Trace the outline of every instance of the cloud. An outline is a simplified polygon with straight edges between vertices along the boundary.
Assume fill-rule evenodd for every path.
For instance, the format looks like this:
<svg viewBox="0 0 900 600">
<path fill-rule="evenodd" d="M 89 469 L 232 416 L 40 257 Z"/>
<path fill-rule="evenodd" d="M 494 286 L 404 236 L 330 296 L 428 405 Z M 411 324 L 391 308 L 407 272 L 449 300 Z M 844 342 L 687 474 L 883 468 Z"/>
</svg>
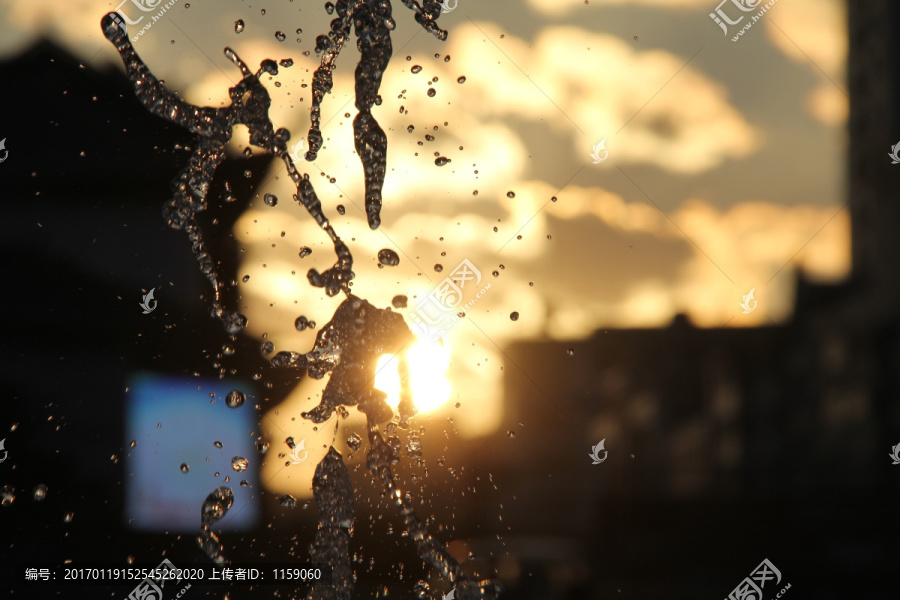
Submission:
<svg viewBox="0 0 900 600">
<path fill-rule="evenodd" d="M 771 43 L 783 54 L 798 64 L 804 66 L 822 79 L 818 87 L 809 93 L 804 106 L 808 113 L 818 121 L 829 126 L 843 125 L 846 121 L 849 110 L 849 101 L 846 93 L 846 59 L 848 52 L 847 17 L 845 4 L 838 0 L 795 0 L 777 4 L 766 23 L 766 34 Z"/>
<path fill-rule="evenodd" d="M 608 139 L 607 147 L 618 162 L 652 164 L 673 173 L 693 174 L 709 170 L 729 158 L 745 157 L 759 146 L 758 134 L 728 102 L 726 88 L 686 63 L 688 59 L 662 50 L 637 51 L 617 37 L 566 26 L 545 27 L 531 42 L 515 36 L 503 35 L 497 25 L 485 22 L 457 27 L 452 44 L 455 71 L 468 74 L 466 85 L 448 89 L 448 100 L 455 109 L 485 122 L 497 119 L 519 119 L 531 124 L 549 126 L 557 137 L 567 141 L 571 159 L 588 162 L 590 148 L 602 139 Z"/>
<path fill-rule="evenodd" d="M 650 7 L 675 10 L 709 6 L 710 0 L 528 0 L 529 6 L 543 16 L 561 18 L 579 9 L 589 10 L 599 6 L 630 6 L 641 5 Z"/>
</svg>

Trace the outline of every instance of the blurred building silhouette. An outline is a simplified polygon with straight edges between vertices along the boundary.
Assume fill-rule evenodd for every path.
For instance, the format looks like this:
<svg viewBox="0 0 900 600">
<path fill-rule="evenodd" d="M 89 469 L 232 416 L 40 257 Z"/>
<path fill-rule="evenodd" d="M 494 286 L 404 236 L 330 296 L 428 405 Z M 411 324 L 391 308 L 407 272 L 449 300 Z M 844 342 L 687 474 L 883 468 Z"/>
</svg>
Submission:
<svg viewBox="0 0 900 600">
<path fill-rule="evenodd" d="M 900 8 L 895 1 L 848 1 L 850 36 L 848 79 L 851 100 L 848 203 L 852 221 L 852 275 L 842 284 L 821 286 L 797 274 L 795 311 L 788 323 L 751 329 L 729 328 L 696 329 L 682 314 L 664 329 L 606 329 L 584 342 L 522 342 L 508 348 L 504 384 L 510 422 L 520 422 L 515 444 L 503 444 L 489 468 L 499 480 L 513 480 L 517 501 L 506 516 L 520 535 L 567 535 L 571 545 L 582 547 L 584 561 L 604 573 L 632 573 L 636 597 L 723 597 L 767 555 L 794 584 L 796 596 L 889 598 L 885 569 L 897 568 L 889 547 L 900 531 L 895 506 L 900 496 L 900 467 L 893 467 L 889 454 L 900 439 L 900 190 L 900 170 L 886 154 L 900 139 L 900 64 L 896 57 L 900 28 Z M 601 465 L 592 465 L 588 452 L 603 438 L 609 455 Z M 673 593 L 672 581 L 681 578 L 692 593 Z M 735 317 L 741 314 L 741 289 L 734 298 Z M 615 585 L 601 593 L 616 593 Z"/>
</svg>

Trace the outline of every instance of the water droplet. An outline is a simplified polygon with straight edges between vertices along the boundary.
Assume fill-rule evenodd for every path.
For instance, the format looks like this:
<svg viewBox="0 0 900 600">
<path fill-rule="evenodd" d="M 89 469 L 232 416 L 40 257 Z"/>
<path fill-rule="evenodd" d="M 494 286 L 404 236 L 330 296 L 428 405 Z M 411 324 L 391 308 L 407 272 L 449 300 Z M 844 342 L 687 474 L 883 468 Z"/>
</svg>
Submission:
<svg viewBox="0 0 900 600">
<path fill-rule="evenodd" d="M 243 283 L 247 283 L 250 279 L 250 276 L 248 275 L 246 275 L 242 277 L 242 281 Z"/>
<path fill-rule="evenodd" d="M 444 58 L 444 62 L 450 62 L 451 59 L 450 55 L 446 55 Z"/>
<path fill-rule="evenodd" d="M 409 436 L 406 449 L 408 454 L 411 458 L 421 458 L 422 454 L 422 445 L 420 440 L 418 436 L 414 433 Z"/>
<path fill-rule="evenodd" d="M 236 21 L 235 20 L 234 29 L 235 33 L 241 33 L 244 29 L 244 21 L 240 19 Z"/>
<path fill-rule="evenodd" d="M 519 317 L 519 313 L 515 311 L 510 314 L 510 319 L 513 321 L 517 321 Z"/>
<path fill-rule="evenodd" d="M 442 272 L 443 268 L 444 267 L 440 264 L 435 264 L 434 267 L 435 272 L 439 272 L 438 273 Z"/>
<path fill-rule="evenodd" d="M 40 501 L 44 500 L 46 496 L 48 491 L 48 487 L 44 484 L 39 484 L 34 487 L 33 493 L 33 497 L 34 501 Z"/>
<path fill-rule="evenodd" d="M 287 58 L 279 61 L 280 66 L 287 68 L 291 67 L 294 63 L 292 59 L 291 58 Z"/>
<path fill-rule="evenodd" d="M 514 431 L 508 429 L 507 434 L 510 439 L 514 439 L 516 434 L 515 433 Z"/>
<path fill-rule="evenodd" d="M 396 308 L 407 308 L 408 299 L 406 295 L 395 295 L 392 299 L 392 306 Z"/>
<path fill-rule="evenodd" d="M 466 77 L 465 76 L 461 76 L 457 78 L 457 82 L 460 84 L 461 84 L 465 83 L 466 79 Z"/>
<path fill-rule="evenodd" d="M 215 440 L 214 445 L 216 448 L 222 448 L 223 446 L 222 442 L 220 441 L 216 441 Z"/>
<path fill-rule="evenodd" d="M 271 354 L 274 350 L 274 344 L 270 341 L 265 341 L 261 346 L 261 351 L 263 355 Z"/>
<path fill-rule="evenodd" d="M 129 444 L 130 447 L 134 448 L 137 444 L 136 440 L 131 440 Z"/>
<path fill-rule="evenodd" d="M 230 408 L 238 408 L 244 404 L 245 398 L 244 393 L 238 390 L 232 390 L 227 394 L 226 399 L 226 405 Z"/>
<path fill-rule="evenodd" d="M 346 211 L 345 207 L 346 206 L 338 204 L 336 208 L 337 212 L 341 215 L 344 215 Z"/>
<path fill-rule="evenodd" d="M 427 95 L 430 97 L 434 97 L 436 94 L 436 90 L 433 88 L 429 88 L 427 92 Z"/>
<path fill-rule="evenodd" d="M 491 272 L 494 277 L 498 277 L 499 276 L 499 272 L 497 270 L 495 270 Z"/>
<path fill-rule="evenodd" d="M 508 198 L 515 198 L 515 193 L 512 191 L 508 191 L 506 195 L 507 195 Z"/>
<path fill-rule="evenodd" d="M 285 33 L 280 31 L 276 31 L 275 34 L 275 38 L 280 42 L 284 42 L 286 38 L 286 37 Z"/>
<path fill-rule="evenodd" d="M 299 256 L 300 258 L 304 258 L 312 253 L 312 249 L 308 247 L 304 246 L 303 248 L 302 246 L 299 252 Z"/>
<path fill-rule="evenodd" d="M 231 462 L 232 469 L 237 472 L 241 472 L 245 471 L 248 467 L 249 463 L 248 459 L 238 456 L 234 456 Z"/>
<path fill-rule="evenodd" d="M 566 354 L 569 356 L 574 356 L 575 352 L 573 348 L 569 348 L 566 350 Z"/>
<path fill-rule="evenodd" d="M 64 519 L 63 519 L 65 523 L 70 523 L 72 522 L 74 518 L 74 514 L 73 512 L 69 512 L 64 515 Z"/>
<path fill-rule="evenodd" d="M 295 327 L 298 331 L 304 331 L 309 327 L 309 323 L 308 319 L 304 316 L 298 316 L 294 323 Z"/>
<path fill-rule="evenodd" d="M 377 256 L 380 264 L 387 266 L 395 266 L 399 264 L 399 257 L 397 253 L 393 250 L 389 249 L 380 249 Z"/>
<path fill-rule="evenodd" d="M 421 72 L 422 68 L 420 65 L 415 65 L 411 67 L 411 72 L 414 74 Z"/>
<path fill-rule="evenodd" d="M 232 335 L 237 335 L 246 327 L 247 321 L 246 317 L 239 313 L 234 312 L 226 315 L 223 320 L 226 332 Z"/>
<path fill-rule="evenodd" d="M 265 194 L 264 199 L 265 204 L 266 204 L 271 207 L 273 207 L 277 205 L 278 201 L 277 197 L 275 195 L 271 194 Z"/>
<path fill-rule="evenodd" d="M 347 439 L 347 444 L 353 451 L 358 451 L 361 446 L 361 437 L 355 433 L 351 433 Z"/>
<path fill-rule="evenodd" d="M 557 202 L 557 197 L 553 196 L 552 198 L 551 196 L 551 201 L 553 202 Z"/>
<path fill-rule="evenodd" d="M 448 158 L 442 156 L 435 159 L 435 165 L 440 166 L 444 166 L 452 161 Z"/>
<path fill-rule="evenodd" d="M 3 506 L 8 506 L 15 500 L 14 489 L 11 485 L 4 485 L 0 490 L 0 503 Z"/>
<path fill-rule="evenodd" d="M 415 129 L 413 125 L 411 123 L 409 126 L 408 124 L 407 131 L 410 133 L 412 133 L 414 130 Z"/>
<path fill-rule="evenodd" d="M 233 503 L 233 492 L 227 487 L 219 487 L 207 496 L 202 505 L 201 510 L 201 520 L 203 524 L 207 528 L 215 521 L 221 519 L 231 507 Z"/>
<path fill-rule="evenodd" d="M 184 473 L 188 473 L 189 471 L 189 467 L 186 463 L 182 463 L 180 467 L 181 472 Z"/>
<path fill-rule="evenodd" d="M 289 494 L 285 494 L 280 498 L 280 502 L 282 506 L 286 508 L 293 509 L 296 507 L 297 503 L 295 498 Z"/>
<path fill-rule="evenodd" d="M 248 486 L 248 482 L 245 480 L 241 480 L 239 484 L 241 487 L 245 488 Z"/>
</svg>

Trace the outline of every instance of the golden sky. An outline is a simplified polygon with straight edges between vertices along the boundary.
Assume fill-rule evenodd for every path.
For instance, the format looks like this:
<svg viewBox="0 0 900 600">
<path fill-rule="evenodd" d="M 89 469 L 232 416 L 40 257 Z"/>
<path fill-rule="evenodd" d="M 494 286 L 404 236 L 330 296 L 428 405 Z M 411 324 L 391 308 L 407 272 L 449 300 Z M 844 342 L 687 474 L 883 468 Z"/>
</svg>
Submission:
<svg viewBox="0 0 900 600">
<path fill-rule="evenodd" d="M 849 216 L 845 209 L 846 15 L 841 0 L 779 1 L 735 44 L 710 19 L 716 0 L 530 0 L 519 2 L 461 0 L 438 23 L 450 33 L 443 43 L 420 29 L 400 2 L 395 2 L 394 57 L 383 79 L 381 106 L 372 111 L 389 136 L 388 167 L 381 230 L 369 231 L 364 219 L 361 167 L 352 142 L 354 38 L 339 59 L 334 88 L 323 105 L 325 147 L 315 164 L 303 163 L 337 231 L 356 258 L 354 293 L 385 307 L 396 293 L 410 296 L 410 311 L 464 258 L 472 262 L 492 287 L 447 335 L 453 399 L 484 399 L 479 413 L 444 407 L 461 431 L 473 435 L 495 429 L 501 417 L 502 348 L 514 340 L 585 338 L 599 328 L 663 326 L 682 311 L 700 326 L 753 326 L 789 318 L 796 268 L 823 282 L 841 279 L 849 270 Z M 307 135 L 311 76 L 317 64 L 313 43 L 330 21 L 320 2 L 179 1 L 134 44 L 153 72 L 192 103 L 219 106 L 239 76 L 221 52 L 227 44 L 253 67 L 266 58 L 293 58 L 294 66 L 265 81 L 273 100 L 272 121 L 291 130 L 293 145 Z M 234 230 L 247 252 L 238 277 L 251 276 L 243 288 L 251 335 L 267 334 L 278 350 L 309 348 L 314 332 L 296 332 L 292 323 L 300 313 L 324 325 L 338 301 L 309 286 L 304 275 L 310 267 L 327 268 L 335 258 L 326 237 L 294 201 L 284 168 L 275 164 L 257 200 Z M 9 57 L 45 34 L 97 69 L 121 63 L 98 26 L 103 14 L 118 4 L 91 0 L 5 0 L 0 3 L 0 56 Z M 299 389 L 274 428 L 298 437 L 300 424 L 283 416 L 314 404 L 315 389 Z M 380 248 L 394 248 L 402 258 L 398 267 L 376 268 Z M 754 288 L 759 310 L 742 315 L 741 298 Z M 594 165 L 590 152 L 603 140 L 609 158 Z M 235 153 L 247 147 L 245 129 L 234 136 Z M 266 192 L 281 199 L 275 208 L 261 202 Z M 453 161 L 444 167 L 434 165 L 435 151 Z M 299 260 L 299 246 L 311 246 L 313 255 Z M 243 33 L 235 33 L 235 20 L 245 21 Z"/>
</svg>

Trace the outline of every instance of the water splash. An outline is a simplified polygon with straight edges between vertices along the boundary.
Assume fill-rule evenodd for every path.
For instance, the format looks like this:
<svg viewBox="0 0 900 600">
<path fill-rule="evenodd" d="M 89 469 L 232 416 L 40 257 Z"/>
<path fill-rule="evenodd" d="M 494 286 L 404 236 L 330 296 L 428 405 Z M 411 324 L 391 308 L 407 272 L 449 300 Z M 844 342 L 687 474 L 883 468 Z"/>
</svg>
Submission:
<svg viewBox="0 0 900 600">
<path fill-rule="evenodd" d="M 315 51 L 321 55 L 320 65 L 314 72 L 312 90 L 311 125 L 308 133 L 309 149 L 306 155 L 307 160 L 314 161 L 323 143 L 321 131 L 321 105 L 324 95 L 332 90 L 334 65 L 354 24 L 358 47 L 361 55 L 355 74 L 355 89 L 357 114 L 353 122 L 355 146 L 363 164 L 365 187 L 365 204 L 368 222 L 371 229 L 378 229 L 381 221 L 382 191 L 386 170 L 387 140 L 384 132 L 370 111 L 373 104 L 380 104 L 379 87 L 392 53 L 391 32 L 395 26 L 389 0 L 340 0 L 333 6 L 339 17 L 331 21 L 329 34 L 317 36 Z M 448 33 L 437 26 L 436 21 L 441 13 L 440 4 L 434 0 L 425 0 L 425 9 L 415 0 L 403 0 L 403 4 L 415 12 L 415 19 L 424 29 L 444 41 Z"/>
<path fill-rule="evenodd" d="M 212 531 L 211 526 L 223 517 L 231 507 L 233 503 L 233 493 L 230 488 L 222 486 L 218 488 L 209 494 L 203 503 L 201 511 L 201 529 L 197 541 L 199 546 L 210 559 L 218 565 L 228 564 L 223 552 L 223 547 L 217 535 Z"/>
<path fill-rule="evenodd" d="M 392 408 L 385 402 L 386 394 L 374 388 L 375 373 L 379 357 L 384 354 L 394 354 L 411 345 L 415 338 L 406 325 L 402 316 L 388 309 L 380 309 L 351 294 L 340 304 L 331 321 L 318 332 L 313 349 L 304 355 L 291 352 L 281 352 L 271 361 L 274 366 L 294 366 L 304 368 L 312 378 L 321 379 L 328 373 L 332 373 L 323 393 L 320 404 L 310 411 L 302 413 L 303 417 L 316 423 L 324 423 L 340 406 L 358 406 L 360 411 L 373 415 L 377 422 L 389 421 L 393 416 Z M 410 402 L 399 406 L 400 416 L 404 422 L 415 414 L 415 406 Z"/>
<path fill-rule="evenodd" d="M 307 596 L 307 600 L 350 600 L 355 579 L 351 567 L 349 548 L 353 522 L 353 489 L 351 480 L 341 455 L 332 446 L 323 460 L 317 466 L 313 480 L 313 495 L 320 514 L 315 540 L 309 550 L 311 561 L 317 563 L 328 563 L 332 569 L 332 586 L 313 586 Z"/>
<path fill-rule="evenodd" d="M 243 77 L 229 92 L 231 104 L 223 108 L 201 107 L 185 102 L 158 80 L 135 52 L 124 28 L 115 23 L 113 12 L 101 20 L 101 28 L 122 59 L 137 98 L 151 113 L 181 126 L 197 136 L 192 157 L 173 183 L 173 197 L 164 204 L 163 215 L 170 227 L 187 231 L 196 261 L 215 292 L 211 314 L 222 322 L 228 334 L 237 335 L 247 326 L 246 316 L 226 309 L 222 300 L 224 283 L 209 252 L 196 215 L 208 208 L 207 195 L 216 170 L 222 163 L 235 125 L 246 125 L 251 143 L 282 159 L 297 191 L 294 196 L 332 241 L 338 261 L 322 274 L 311 268 L 306 276 L 313 286 L 323 288 L 329 297 L 342 291 L 346 296 L 330 322 L 318 332 L 313 348 L 305 354 L 282 350 L 269 362 L 273 367 L 301 369 L 317 380 L 331 373 L 319 406 L 301 416 L 315 423 L 325 422 L 336 413 L 347 416 L 346 406 L 355 406 L 366 415 L 369 445 L 366 465 L 397 506 L 421 558 L 437 569 L 455 587 L 459 600 L 485 600 L 497 597 L 498 587 L 493 581 L 473 581 L 464 575 L 461 568 L 413 512 L 411 496 L 400 488 L 391 466 L 399 461 L 395 448 L 383 439 L 377 425 L 395 418 L 384 393 L 374 388 L 374 375 L 380 355 L 397 354 L 402 385 L 397 424 L 405 429 L 416 411 L 409 383 L 409 368 L 404 352 L 415 339 L 400 314 L 378 308 L 348 292 L 354 275 L 352 255 L 326 218 L 308 174 L 300 174 L 287 150 L 288 129 L 276 129 L 267 114 L 272 100 L 260 80 L 262 74 L 277 75 L 279 65 L 271 59 L 263 60 L 256 74 L 228 46 L 223 51 Z M 361 57 L 355 73 L 357 115 L 353 122 L 355 146 L 364 170 L 366 214 L 371 229 L 379 227 L 387 148 L 386 135 L 371 113 L 371 106 L 382 103 L 378 91 L 392 52 L 390 33 L 395 27 L 389 0 L 339 0 L 332 10 L 338 12 L 328 35 L 318 36 L 315 51 L 323 56 L 313 78 L 313 96 L 306 160 L 314 161 L 321 148 L 321 101 L 332 87 L 334 63 L 354 25 Z M 332 565 L 334 585 L 312 587 L 307 600 L 350 599 L 354 580 L 350 564 L 349 541 L 352 532 L 353 488 L 342 456 L 332 447 L 317 467 L 313 483 L 314 496 L 321 513 L 318 532 L 310 550 L 311 560 Z M 204 500 L 198 545 L 215 564 L 227 564 L 223 548 L 212 527 L 233 505 L 233 493 L 229 487 L 218 487 Z M 443 41 L 448 35 L 435 24 L 442 7 L 437 0 L 401 0 L 422 27 Z M 379 254 L 380 264 L 397 264 L 400 257 Z M 233 408 L 240 405 L 234 396 L 225 402 Z M 236 34 L 243 30 L 243 21 L 235 22 Z M 276 197 L 265 197 L 268 205 L 276 205 Z M 306 246 L 300 252 L 300 259 L 311 252 Z M 294 499 L 288 496 L 281 499 L 289 507 Z M 359 449 L 358 438 L 348 442 Z M 236 457 L 241 468 L 247 459 Z M 445 164 L 450 160 L 442 157 L 436 161 Z M 227 185 L 225 201 L 231 200 Z"/>
<path fill-rule="evenodd" d="M 208 208 L 207 195 L 216 170 L 225 158 L 225 147 L 231 138 L 233 126 L 241 124 L 248 126 L 251 144 L 262 148 L 282 159 L 297 189 L 294 199 L 302 205 L 332 240 L 339 261 L 322 274 L 312 268 L 306 275 L 313 286 L 325 288 L 327 295 L 332 296 L 345 289 L 353 277 L 351 253 L 334 231 L 325 215 L 307 174 L 300 176 L 285 147 L 291 132 L 283 128 L 275 129 L 267 114 L 271 103 L 269 93 L 260 81 L 261 74 L 277 75 L 278 65 L 271 59 L 262 60 L 259 71 L 253 73 L 231 48 L 225 47 L 224 54 L 242 73 L 241 82 L 229 89 L 230 105 L 223 108 L 199 107 L 182 100 L 154 76 L 136 53 L 125 31 L 114 20 L 111 12 L 100 21 L 104 34 L 113 44 L 122 59 L 136 96 L 151 113 L 181 126 L 197 136 L 193 155 L 174 183 L 174 196 L 164 205 L 163 214 L 170 227 L 187 231 L 192 249 L 201 271 L 213 286 L 214 296 L 212 315 L 221 320 L 230 334 L 239 333 L 246 325 L 246 318 L 238 313 L 225 310 L 221 300 L 224 282 L 208 252 L 196 215 Z"/>
</svg>

